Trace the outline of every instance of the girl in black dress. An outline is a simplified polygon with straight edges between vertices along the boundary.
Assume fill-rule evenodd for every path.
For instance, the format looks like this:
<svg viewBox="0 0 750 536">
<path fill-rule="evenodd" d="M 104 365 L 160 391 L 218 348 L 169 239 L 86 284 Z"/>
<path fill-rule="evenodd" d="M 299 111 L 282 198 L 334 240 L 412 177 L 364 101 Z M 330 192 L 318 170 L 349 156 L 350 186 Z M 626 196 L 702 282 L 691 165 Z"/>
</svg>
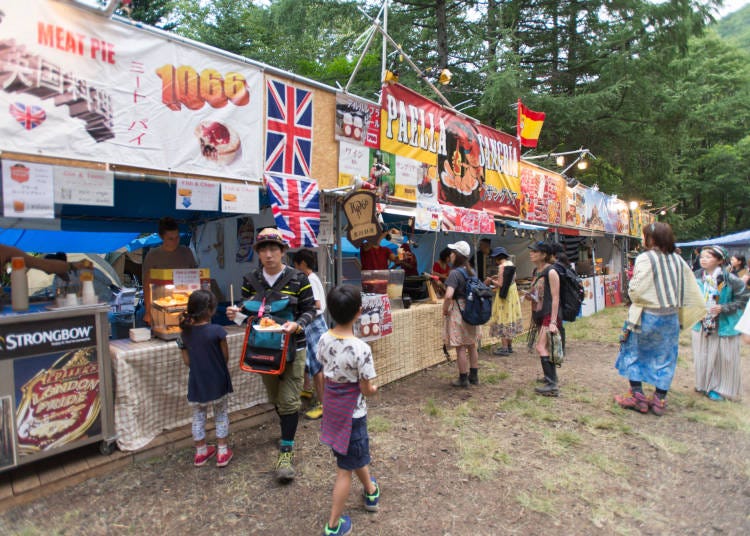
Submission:
<svg viewBox="0 0 750 536">
<path fill-rule="evenodd" d="M 227 397 L 233 390 L 227 363 L 229 354 L 226 339 L 226 331 L 222 326 L 210 323 L 217 306 L 216 298 L 211 292 L 199 290 L 192 293 L 189 298 L 186 311 L 183 315 L 180 324 L 182 331 L 180 346 L 184 363 L 189 367 L 188 390 L 187 398 L 193 409 L 192 433 L 196 448 L 194 466 L 202 466 L 217 453 L 216 465 L 221 468 L 228 464 L 233 455 L 227 444 L 229 429 L 228 402 Z M 207 444 L 205 428 L 209 403 L 213 405 L 218 452 L 216 447 Z"/>
</svg>

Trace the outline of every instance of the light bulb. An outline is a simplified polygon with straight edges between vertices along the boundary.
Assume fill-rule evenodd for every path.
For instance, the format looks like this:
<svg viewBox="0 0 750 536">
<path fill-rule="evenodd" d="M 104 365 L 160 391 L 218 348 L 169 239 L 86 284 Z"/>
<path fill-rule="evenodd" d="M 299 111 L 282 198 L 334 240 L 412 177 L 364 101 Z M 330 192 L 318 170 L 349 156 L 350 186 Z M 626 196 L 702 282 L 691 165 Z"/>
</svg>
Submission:
<svg viewBox="0 0 750 536">
<path fill-rule="evenodd" d="M 565 164 L 565 157 L 562 155 L 556 157 L 556 165 L 559 167 L 563 167 Z"/>
</svg>

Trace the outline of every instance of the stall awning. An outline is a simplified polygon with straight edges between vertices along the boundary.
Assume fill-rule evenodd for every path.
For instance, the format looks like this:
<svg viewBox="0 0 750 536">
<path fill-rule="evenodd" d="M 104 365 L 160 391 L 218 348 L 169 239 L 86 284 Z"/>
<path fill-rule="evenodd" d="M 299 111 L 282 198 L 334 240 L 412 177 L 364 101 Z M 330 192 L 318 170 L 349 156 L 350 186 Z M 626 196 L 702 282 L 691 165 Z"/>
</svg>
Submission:
<svg viewBox="0 0 750 536">
<path fill-rule="evenodd" d="M 686 242 L 682 242 L 675 244 L 679 247 L 697 247 L 707 245 L 716 245 L 742 247 L 750 247 L 750 230 L 746 230 L 740 232 L 713 238 Z"/>
<path fill-rule="evenodd" d="M 41 253 L 72 252 L 105 254 L 116 250 L 130 243 L 138 237 L 140 233 L 124 232 L 100 232 L 37 230 L 0 228 L 0 242 L 4 244 L 14 246 L 26 252 Z"/>
</svg>

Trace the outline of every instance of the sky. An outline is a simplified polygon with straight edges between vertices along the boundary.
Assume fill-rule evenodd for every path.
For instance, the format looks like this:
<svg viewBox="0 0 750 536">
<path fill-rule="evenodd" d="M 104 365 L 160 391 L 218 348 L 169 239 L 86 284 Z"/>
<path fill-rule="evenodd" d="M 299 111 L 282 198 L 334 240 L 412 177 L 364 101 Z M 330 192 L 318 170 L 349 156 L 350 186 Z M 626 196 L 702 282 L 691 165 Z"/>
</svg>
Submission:
<svg viewBox="0 0 750 536">
<path fill-rule="evenodd" d="M 728 14 L 738 10 L 750 2 L 750 0 L 724 0 L 724 6 L 718 11 L 719 18 L 721 18 Z"/>
</svg>

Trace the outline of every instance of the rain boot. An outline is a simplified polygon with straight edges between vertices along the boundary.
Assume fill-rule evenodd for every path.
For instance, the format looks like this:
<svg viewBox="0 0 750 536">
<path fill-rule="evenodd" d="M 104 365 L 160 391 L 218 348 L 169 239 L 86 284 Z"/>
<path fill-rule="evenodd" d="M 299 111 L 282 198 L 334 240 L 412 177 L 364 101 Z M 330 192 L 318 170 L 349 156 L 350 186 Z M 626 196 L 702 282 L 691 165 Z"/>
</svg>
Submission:
<svg viewBox="0 0 750 536">
<path fill-rule="evenodd" d="M 559 390 L 557 384 L 557 375 L 556 368 L 548 356 L 540 357 L 546 383 L 534 389 L 536 393 L 544 396 L 559 397 Z"/>
<path fill-rule="evenodd" d="M 455 387 L 467 388 L 469 387 L 469 383 L 468 374 L 462 373 L 460 373 L 458 379 L 453 381 L 451 385 Z"/>
<path fill-rule="evenodd" d="M 479 384 L 478 375 L 478 368 L 470 368 L 469 371 L 468 379 L 469 383 L 473 385 L 477 385 Z"/>
</svg>

